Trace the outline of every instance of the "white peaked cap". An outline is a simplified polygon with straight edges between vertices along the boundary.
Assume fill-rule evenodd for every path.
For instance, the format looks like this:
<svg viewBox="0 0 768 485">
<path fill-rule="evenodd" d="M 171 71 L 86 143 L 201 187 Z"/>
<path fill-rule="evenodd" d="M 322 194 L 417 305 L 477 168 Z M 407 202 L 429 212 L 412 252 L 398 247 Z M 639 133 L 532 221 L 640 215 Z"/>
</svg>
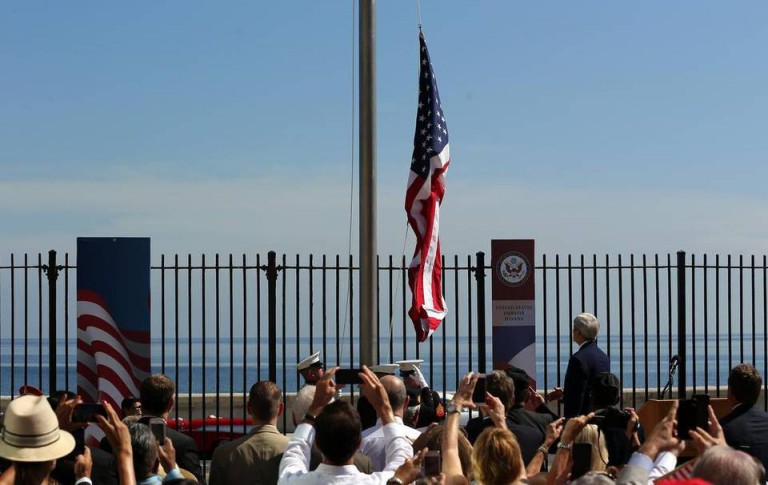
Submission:
<svg viewBox="0 0 768 485">
<path fill-rule="evenodd" d="M 375 365 L 370 367 L 371 371 L 377 374 L 394 375 L 397 370 L 401 367 L 397 364 L 381 364 L 379 365 Z"/>
<path fill-rule="evenodd" d="M 401 374 L 404 373 L 413 371 L 421 365 L 425 361 L 422 359 L 412 359 L 410 360 L 403 360 L 395 362 L 399 365 Z"/>
<path fill-rule="evenodd" d="M 297 365 L 297 371 L 301 371 L 308 368 L 313 365 L 320 362 L 320 353 L 319 351 L 300 361 Z"/>
</svg>

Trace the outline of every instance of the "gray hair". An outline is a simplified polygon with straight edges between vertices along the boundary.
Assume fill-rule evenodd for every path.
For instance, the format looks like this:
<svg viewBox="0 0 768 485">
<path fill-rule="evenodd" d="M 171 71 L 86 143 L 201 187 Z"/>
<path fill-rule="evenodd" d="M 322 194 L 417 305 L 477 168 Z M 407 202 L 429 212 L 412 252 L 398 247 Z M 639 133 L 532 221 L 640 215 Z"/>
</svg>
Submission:
<svg viewBox="0 0 768 485">
<path fill-rule="evenodd" d="M 716 485 L 737 484 L 758 484 L 761 480 L 761 465 L 751 456 L 741 451 L 732 448 L 726 445 L 718 445 L 710 448 L 702 454 L 692 471 L 692 477 L 701 478 Z"/>
<path fill-rule="evenodd" d="M 573 323 L 574 328 L 580 332 L 583 337 L 589 340 L 595 340 L 598 334 L 600 325 L 596 316 L 590 313 L 581 313 L 574 318 Z"/>
<path fill-rule="evenodd" d="M 157 441 L 147 425 L 139 422 L 130 422 L 125 424 L 127 425 L 131 438 L 131 445 L 133 452 L 133 464 L 137 482 L 142 480 L 153 474 L 158 457 L 158 446 Z"/>
</svg>

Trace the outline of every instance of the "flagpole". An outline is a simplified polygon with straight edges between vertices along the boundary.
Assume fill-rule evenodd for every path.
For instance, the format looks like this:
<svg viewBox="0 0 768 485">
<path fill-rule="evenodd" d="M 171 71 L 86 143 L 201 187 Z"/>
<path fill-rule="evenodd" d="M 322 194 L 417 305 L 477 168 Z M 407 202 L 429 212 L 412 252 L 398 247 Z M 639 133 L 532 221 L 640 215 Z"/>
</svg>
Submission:
<svg viewBox="0 0 768 485">
<path fill-rule="evenodd" d="M 360 198 L 359 203 L 360 215 L 359 238 L 360 280 L 359 306 L 360 310 L 360 363 L 366 365 L 378 364 L 378 328 L 376 291 L 377 287 L 377 280 L 376 185 L 376 87 L 375 28 L 376 6 L 375 0 L 360 0 L 359 41 L 360 84 L 359 117 Z"/>
</svg>

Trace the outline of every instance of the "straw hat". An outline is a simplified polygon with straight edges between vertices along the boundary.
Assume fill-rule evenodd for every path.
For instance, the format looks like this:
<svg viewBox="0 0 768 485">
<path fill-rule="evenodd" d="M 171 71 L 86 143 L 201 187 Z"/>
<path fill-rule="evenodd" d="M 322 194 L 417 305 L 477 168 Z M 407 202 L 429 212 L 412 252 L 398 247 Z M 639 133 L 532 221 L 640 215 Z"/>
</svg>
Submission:
<svg viewBox="0 0 768 485">
<path fill-rule="evenodd" d="M 59 429 L 57 417 L 44 396 L 23 395 L 12 401 L 7 408 L 2 433 L 0 437 L 0 457 L 17 462 L 41 462 L 50 461 L 67 455 L 75 448 L 75 438 L 68 432 Z"/>
</svg>

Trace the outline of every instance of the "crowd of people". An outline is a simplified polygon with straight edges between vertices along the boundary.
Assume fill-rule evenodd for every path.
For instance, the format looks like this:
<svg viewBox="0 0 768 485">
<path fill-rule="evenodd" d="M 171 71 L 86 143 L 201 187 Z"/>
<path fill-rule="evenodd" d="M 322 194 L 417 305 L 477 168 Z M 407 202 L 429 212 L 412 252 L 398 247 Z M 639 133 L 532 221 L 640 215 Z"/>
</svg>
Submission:
<svg viewBox="0 0 768 485">
<path fill-rule="evenodd" d="M 288 437 L 276 427 L 286 408 L 282 390 L 272 381 L 259 381 L 251 387 L 246 404 L 254 427 L 239 439 L 217 446 L 206 478 L 193 439 L 168 427 L 161 438 L 152 431 L 151 422 L 167 419 L 174 406 L 175 385 L 171 379 L 159 373 L 142 381 L 139 399 L 125 399 L 120 413 L 105 403 L 106 416 L 95 417 L 105 436 L 100 447 L 82 446 L 82 424 L 72 420 L 80 398 L 64 394 L 53 399 L 28 394 L 17 398 L 8 405 L 0 443 L 0 455 L 4 464 L 0 484 L 186 484 L 190 483 L 229 484 L 376 484 L 399 485 L 414 483 L 471 484 L 627 484 L 678 483 L 729 485 L 765 484 L 768 461 L 768 415 L 756 406 L 762 387 L 762 375 L 750 364 L 739 364 L 729 371 L 727 398 L 730 411 L 719 419 L 710 405 L 705 426 L 694 427 L 686 440 L 678 429 L 678 401 L 674 401 L 665 416 L 651 429 L 643 429 L 634 410 L 621 408 L 622 388 L 619 379 L 610 372 L 610 361 L 597 345 L 599 323 L 593 315 L 580 314 L 574 319 L 573 340 L 580 346 L 569 361 L 564 385 L 543 396 L 533 388 L 527 372 L 514 367 L 482 376 L 472 372 L 462 378 L 451 398 L 444 403 L 428 385 L 416 360 L 364 368 L 356 377 L 361 394 L 356 408 L 340 395 L 341 385 L 336 382 L 337 367 L 326 370 L 316 353 L 297 365 L 305 381 L 292 411 L 295 431 Z M 549 399 L 562 399 L 564 416 L 557 416 L 545 402 Z M 479 414 L 462 425 L 464 411 L 471 409 Z"/>
</svg>

